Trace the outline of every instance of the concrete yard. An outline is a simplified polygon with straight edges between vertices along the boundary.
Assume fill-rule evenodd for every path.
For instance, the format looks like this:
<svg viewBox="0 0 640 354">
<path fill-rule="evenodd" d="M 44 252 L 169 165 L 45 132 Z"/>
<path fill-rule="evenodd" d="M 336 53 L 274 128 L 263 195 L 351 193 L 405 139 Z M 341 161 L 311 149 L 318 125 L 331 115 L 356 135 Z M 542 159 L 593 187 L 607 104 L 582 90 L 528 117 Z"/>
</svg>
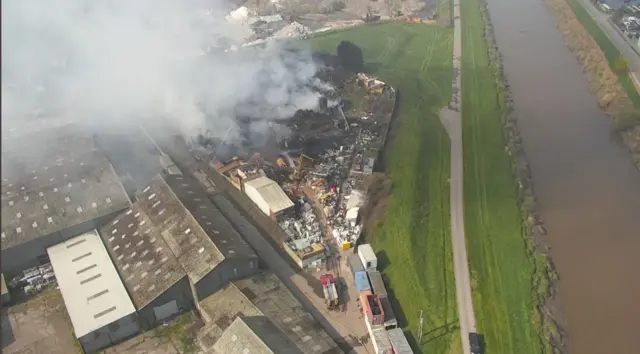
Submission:
<svg viewBox="0 0 640 354">
<path fill-rule="evenodd" d="M 80 348 L 73 336 L 73 331 L 60 292 L 55 289 L 49 289 L 26 302 L 2 309 L 2 354 L 63 354 L 80 353 Z"/>
</svg>

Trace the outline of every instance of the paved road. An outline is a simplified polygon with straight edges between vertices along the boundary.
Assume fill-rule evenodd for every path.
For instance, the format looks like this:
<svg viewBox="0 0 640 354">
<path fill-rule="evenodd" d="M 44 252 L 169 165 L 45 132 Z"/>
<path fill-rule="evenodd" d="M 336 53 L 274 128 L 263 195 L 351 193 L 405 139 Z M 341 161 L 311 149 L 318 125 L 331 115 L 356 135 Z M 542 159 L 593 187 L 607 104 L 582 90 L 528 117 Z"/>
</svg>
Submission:
<svg viewBox="0 0 640 354">
<path fill-rule="evenodd" d="M 440 112 L 440 119 L 450 137 L 451 143 L 451 165 L 450 188 L 451 220 L 451 226 L 457 301 L 459 316 L 462 345 L 464 354 L 470 354 L 469 338 L 468 334 L 476 331 L 476 324 L 471 293 L 471 285 L 468 265 L 464 224 L 463 166 L 463 152 L 461 106 L 461 62 L 462 46 L 460 12 L 459 0 L 454 0 L 454 39 L 452 96 L 450 104 Z"/>
<path fill-rule="evenodd" d="M 610 21 L 609 22 L 610 15 L 600 11 L 588 0 L 580 0 L 582 5 L 609 38 L 614 45 L 628 61 L 630 66 L 631 71 L 637 74 L 640 73 L 640 55 L 632 48 L 630 44 L 618 28 Z"/>
</svg>

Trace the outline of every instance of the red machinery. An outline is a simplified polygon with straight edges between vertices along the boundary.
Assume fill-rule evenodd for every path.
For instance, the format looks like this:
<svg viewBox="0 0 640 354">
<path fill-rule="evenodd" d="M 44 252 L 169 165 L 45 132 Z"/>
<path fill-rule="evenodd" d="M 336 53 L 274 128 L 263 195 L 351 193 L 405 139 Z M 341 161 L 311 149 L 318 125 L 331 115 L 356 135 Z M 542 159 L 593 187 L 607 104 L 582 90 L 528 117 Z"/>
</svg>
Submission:
<svg viewBox="0 0 640 354">
<path fill-rule="evenodd" d="M 322 285 L 326 303 L 329 310 L 338 309 L 339 302 L 338 295 L 336 287 L 334 278 L 332 274 L 323 274 L 320 278 Z"/>
</svg>

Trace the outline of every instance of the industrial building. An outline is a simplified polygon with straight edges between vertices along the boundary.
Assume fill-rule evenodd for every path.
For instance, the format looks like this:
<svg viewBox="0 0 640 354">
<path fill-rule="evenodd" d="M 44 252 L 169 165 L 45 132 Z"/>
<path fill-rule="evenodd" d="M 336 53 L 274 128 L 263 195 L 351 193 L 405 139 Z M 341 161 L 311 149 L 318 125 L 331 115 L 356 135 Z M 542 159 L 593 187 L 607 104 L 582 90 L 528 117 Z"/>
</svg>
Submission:
<svg viewBox="0 0 640 354">
<path fill-rule="evenodd" d="M 66 308 L 73 326 L 74 332 L 85 352 L 92 352 L 111 345 L 136 334 L 139 330 L 135 308 L 96 230 L 94 230 L 48 248 L 47 252 L 51 261 Z"/>
<path fill-rule="evenodd" d="M 10 279 L 20 271 L 45 261 L 48 247 L 80 234 L 100 227 L 130 205 L 129 199 L 110 162 L 97 147 L 93 138 L 78 128 L 69 125 L 30 133 L 3 138 L 2 165 L 2 227 L 1 236 L 2 252 L 1 263 L 4 274 Z"/>
<path fill-rule="evenodd" d="M 198 336 L 199 343 L 204 351 L 213 350 L 216 354 L 227 348 L 238 349 L 225 352 L 252 352 L 250 345 L 258 345 L 257 342 L 262 342 L 263 353 L 314 353 L 318 354 L 341 353 L 336 344 L 295 298 L 282 282 L 272 273 L 258 275 L 231 283 L 221 290 L 201 301 L 201 312 L 205 325 Z M 229 338 L 254 338 L 241 348 L 236 347 L 229 343 Z M 277 340 L 273 338 L 287 338 Z M 239 318 L 243 323 L 237 322 Z"/>
<path fill-rule="evenodd" d="M 251 316 L 249 317 L 237 317 L 233 322 L 223 333 L 213 347 L 213 354 L 242 353 L 265 354 L 277 354 L 281 353 L 298 354 L 305 354 L 268 319 L 262 316 Z"/>
<path fill-rule="evenodd" d="M 147 209 L 145 203 L 135 202 L 132 207 L 100 230 L 101 237 L 129 293 L 139 315 L 139 322 L 142 327 L 149 328 L 153 327 L 156 323 L 183 311 L 194 307 L 194 301 L 187 275 L 163 238 L 160 229 L 153 225 L 149 216 L 152 211 Z"/>
<path fill-rule="evenodd" d="M 247 196 L 267 215 L 276 220 L 283 216 L 293 211 L 294 204 L 277 183 L 265 176 L 262 176 L 244 183 L 244 190 Z"/>
<path fill-rule="evenodd" d="M 253 251 L 206 196 L 206 191 L 192 178 L 180 175 L 157 175 L 149 185 L 136 194 L 137 200 L 131 209 L 123 213 L 101 230 L 102 237 L 123 278 L 140 314 L 141 322 L 148 326 L 193 306 L 198 307 L 198 301 L 217 291 L 230 281 L 252 275 L 258 271 L 258 259 Z"/>
</svg>

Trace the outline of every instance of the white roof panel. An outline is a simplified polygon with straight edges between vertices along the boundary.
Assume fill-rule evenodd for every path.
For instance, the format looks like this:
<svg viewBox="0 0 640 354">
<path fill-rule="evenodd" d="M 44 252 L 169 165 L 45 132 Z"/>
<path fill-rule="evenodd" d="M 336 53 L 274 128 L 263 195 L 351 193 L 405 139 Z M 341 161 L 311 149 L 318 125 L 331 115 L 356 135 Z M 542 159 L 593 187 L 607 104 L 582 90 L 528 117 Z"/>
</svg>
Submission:
<svg viewBox="0 0 640 354">
<path fill-rule="evenodd" d="M 294 204 L 277 183 L 267 177 L 263 176 L 247 182 L 246 181 L 245 186 L 250 186 L 257 190 L 261 196 L 269 206 L 272 212 L 275 213 L 288 208 L 293 207 Z"/>
<path fill-rule="evenodd" d="M 79 338 L 130 314 L 135 312 L 134 306 L 96 230 L 94 230 L 48 248 L 48 253 L 68 312 L 74 329 L 75 335 Z"/>
</svg>

